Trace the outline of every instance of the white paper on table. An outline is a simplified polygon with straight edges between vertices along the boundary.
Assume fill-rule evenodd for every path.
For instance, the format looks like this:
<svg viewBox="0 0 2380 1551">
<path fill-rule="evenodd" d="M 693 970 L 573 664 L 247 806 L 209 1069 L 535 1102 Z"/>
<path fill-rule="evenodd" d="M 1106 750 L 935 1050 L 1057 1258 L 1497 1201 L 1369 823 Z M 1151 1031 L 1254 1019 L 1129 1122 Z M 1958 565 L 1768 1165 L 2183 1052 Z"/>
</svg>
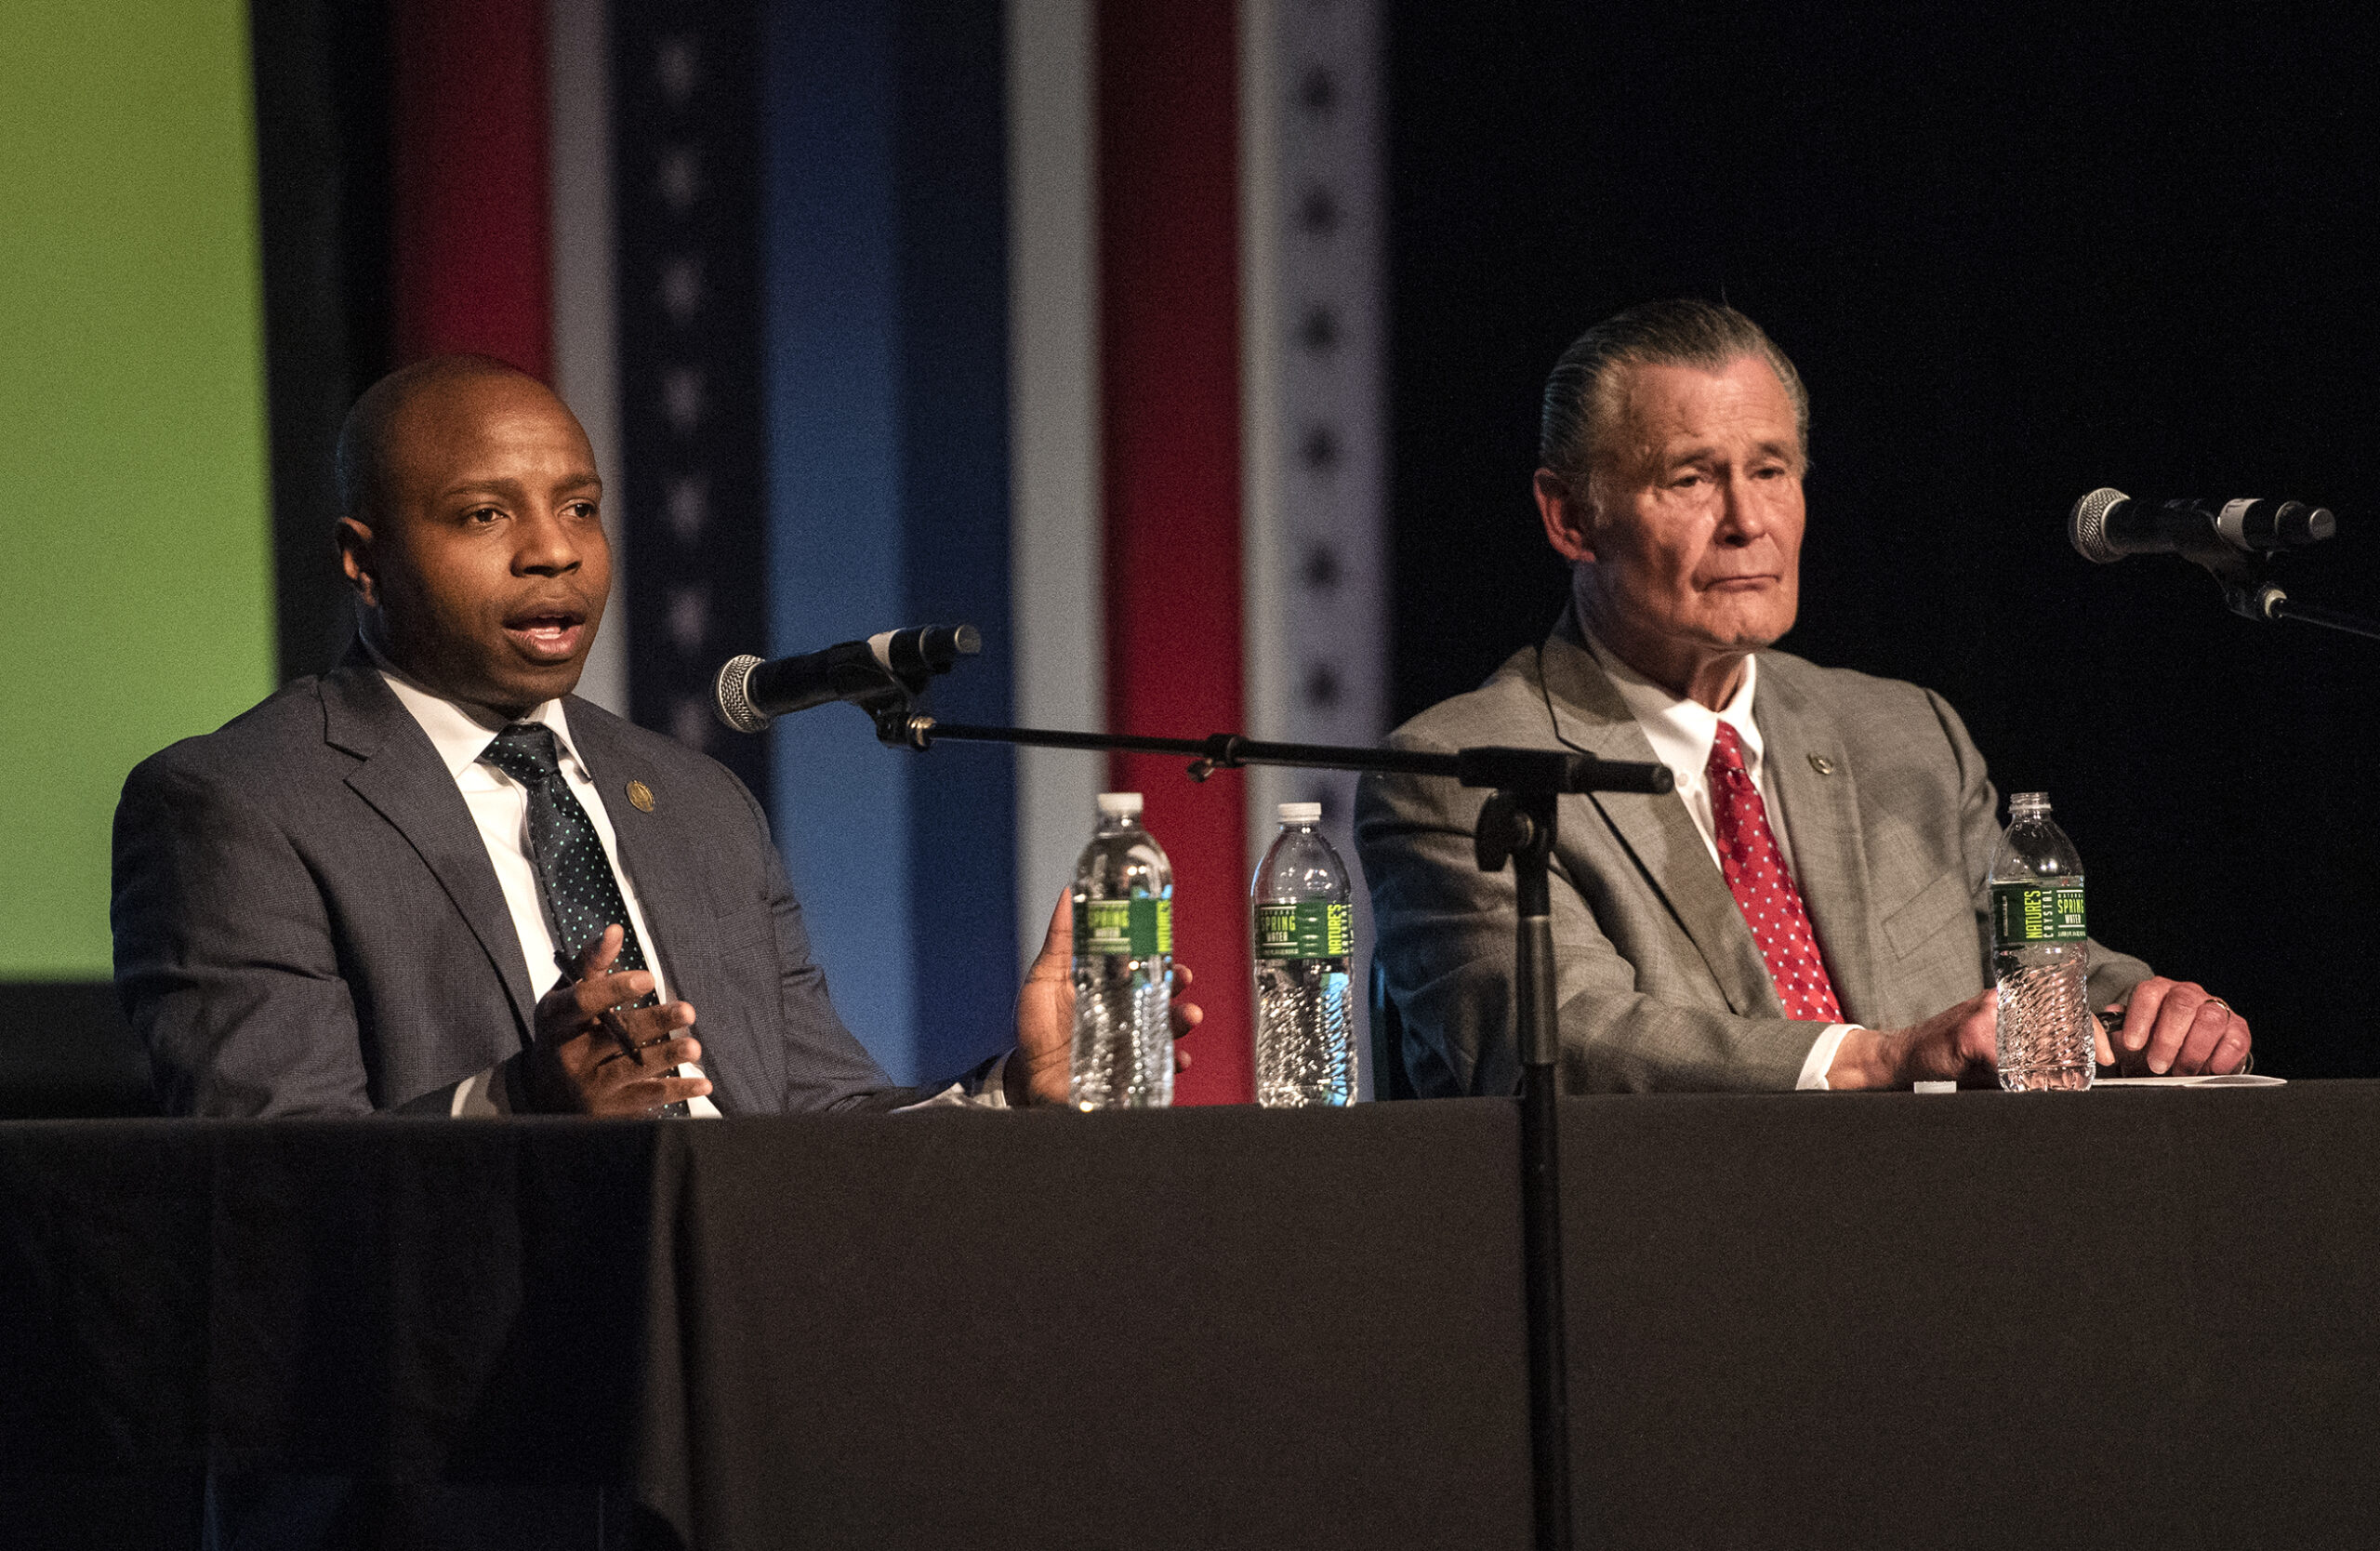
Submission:
<svg viewBox="0 0 2380 1551">
<path fill-rule="evenodd" d="M 2248 1073 L 2213 1074 L 2100 1078 L 2094 1080 L 2093 1088 L 2158 1087 L 2228 1088 L 2257 1088 L 2284 1085 L 2286 1080 L 2274 1076 Z"/>
</svg>

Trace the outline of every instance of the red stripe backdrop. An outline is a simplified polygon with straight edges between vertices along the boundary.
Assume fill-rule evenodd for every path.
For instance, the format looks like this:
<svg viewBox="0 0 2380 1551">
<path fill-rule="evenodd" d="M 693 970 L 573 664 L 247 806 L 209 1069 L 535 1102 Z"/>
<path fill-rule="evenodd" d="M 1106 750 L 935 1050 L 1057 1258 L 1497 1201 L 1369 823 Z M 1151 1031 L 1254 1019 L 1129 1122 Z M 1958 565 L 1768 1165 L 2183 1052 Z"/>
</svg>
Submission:
<svg viewBox="0 0 2380 1551">
<path fill-rule="evenodd" d="M 548 139 L 543 0 L 393 0 L 392 10 L 393 344 L 400 363 L 456 350 L 491 353 L 543 379 L 551 380 Z"/>
<path fill-rule="evenodd" d="M 1160 5 L 1107 0 L 1098 8 L 1100 268 L 1109 727 L 1120 731 L 1191 736 L 1242 727 L 1236 37 L 1233 0 L 1181 0 Z M 1176 867 L 1176 955 L 1193 967 L 1207 1023 L 1186 1044 L 1195 1063 L 1176 1089 L 1179 1103 L 1248 1102 L 1253 1095 L 1244 783 L 1233 773 L 1194 786 L 1178 760 L 1118 755 L 1112 769 L 1117 788 L 1146 794 L 1146 821 Z"/>
</svg>

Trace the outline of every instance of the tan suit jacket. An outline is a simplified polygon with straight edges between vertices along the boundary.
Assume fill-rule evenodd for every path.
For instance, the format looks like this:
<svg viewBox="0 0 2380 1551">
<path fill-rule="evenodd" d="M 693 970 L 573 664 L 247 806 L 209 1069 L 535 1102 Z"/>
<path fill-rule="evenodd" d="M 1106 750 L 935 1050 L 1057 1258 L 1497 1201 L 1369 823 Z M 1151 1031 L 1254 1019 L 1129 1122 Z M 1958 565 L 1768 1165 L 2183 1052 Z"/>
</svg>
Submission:
<svg viewBox="0 0 2380 1551">
<path fill-rule="evenodd" d="M 1846 1021 L 1881 1028 L 1907 1026 L 1976 993 L 1990 982 L 1982 884 L 1999 835 L 1997 795 L 1957 713 L 1939 697 L 1913 684 L 1825 668 L 1774 650 L 1761 654 L 1754 717 L 1810 917 Z M 1681 797 L 1597 793 L 1562 799 L 1552 889 L 1565 1092 L 1790 1090 L 1824 1024 L 1788 1019 L 1755 941 Z M 1514 899 L 1513 873 L 1481 874 L 1472 857 L 1473 829 L 1487 794 L 1443 778 L 1365 776 L 1358 791 L 1356 830 L 1389 993 L 1404 1017 L 1406 1065 L 1422 1096 L 1512 1093 L 1518 1083 L 1512 993 Z M 1516 652 L 1481 688 L 1435 706 L 1391 735 L 1391 747 L 1445 752 L 1468 746 L 1574 747 L 1611 760 L 1653 761 L 1652 747 L 1567 615 L 1543 646 Z M 2149 974 L 2147 964 L 2092 944 L 2092 1005 L 2101 1007 Z"/>
</svg>

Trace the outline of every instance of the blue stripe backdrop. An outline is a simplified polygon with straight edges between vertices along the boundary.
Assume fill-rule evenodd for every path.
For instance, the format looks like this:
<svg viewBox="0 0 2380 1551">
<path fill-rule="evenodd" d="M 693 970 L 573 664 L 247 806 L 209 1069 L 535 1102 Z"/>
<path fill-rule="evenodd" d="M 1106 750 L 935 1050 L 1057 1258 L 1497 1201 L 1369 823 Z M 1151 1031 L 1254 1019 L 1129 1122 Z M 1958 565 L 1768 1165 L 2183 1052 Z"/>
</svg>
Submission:
<svg viewBox="0 0 2380 1551">
<path fill-rule="evenodd" d="M 769 431 L 771 652 L 782 656 L 910 623 L 972 621 L 985 631 L 987 651 L 937 688 L 932 707 L 950 720 L 1005 721 L 1010 715 L 1006 298 L 1001 40 L 998 7 L 870 0 L 807 1 L 765 8 L 766 356 Z M 773 816 L 843 1017 L 897 1080 L 919 1081 L 953 1072 L 1006 1043 L 1016 965 L 1013 760 L 1007 750 L 946 746 L 921 757 L 881 748 L 859 712 L 831 706 L 781 722 L 774 733 Z"/>
<path fill-rule="evenodd" d="M 899 7 L 895 118 L 901 278 L 906 622 L 972 622 L 985 633 L 985 653 L 937 685 L 931 702 L 937 714 L 954 722 L 1009 723 L 1014 712 L 1011 574 L 1008 293 L 1002 7 L 979 0 L 911 0 Z M 1015 758 L 1010 748 L 950 743 L 929 752 L 911 774 L 911 911 L 922 1077 L 964 1065 L 1010 1041 L 1020 924 L 1038 939 L 1040 921 L 1017 922 Z"/>
</svg>

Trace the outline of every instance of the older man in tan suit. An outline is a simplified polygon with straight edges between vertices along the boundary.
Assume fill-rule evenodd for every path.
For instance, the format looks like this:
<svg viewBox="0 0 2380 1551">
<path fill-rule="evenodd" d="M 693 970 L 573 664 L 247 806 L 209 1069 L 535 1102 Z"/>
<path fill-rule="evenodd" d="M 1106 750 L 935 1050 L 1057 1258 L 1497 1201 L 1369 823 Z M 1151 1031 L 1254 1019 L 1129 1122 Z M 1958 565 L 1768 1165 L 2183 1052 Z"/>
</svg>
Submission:
<svg viewBox="0 0 2380 1551">
<path fill-rule="evenodd" d="M 1568 746 L 1609 759 L 1667 762 L 1678 779 L 1673 794 L 1566 797 L 1553 876 L 1563 1087 L 1569 1092 L 1894 1087 L 1926 1079 L 1989 1079 L 1995 1045 L 1981 884 L 1998 835 L 1996 793 L 1956 711 L 1932 692 L 1768 650 L 1795 621 L 1808 410 L 1799 374 L 1754 323 L 1731 309 L 1685 300 L 1642 307 L 1596 325 L 1568 350 L 1548 382 L 1535 497 L 1550 543 L 1575 567 L 1571 604 L 1543 645 L 1516 653 L 1479 689 L 1435 706 L 1392 735 L 1395 747 L 1444 751 L 1473 745 Z M 1485 794 L 1434 778 L 1366 776 L 1358 799 L 1357 832 L 1389 993 L 1404 1017 L 1406 1065 L 1422 1095 L 1509 1093 L 1518 1077 L 1511 982 L 1514 901 L 1511 873 L 1481 874 L 1472 859 L 1472 832 Z M 2126 1008 L 2099 1042 L 2102 1062 L 2155 1073 L 2238 1070 L 2251 1049 L 2249 1027 L 2221 999 L 2092 944 L 2091 1005 Z"/>
</svg>

